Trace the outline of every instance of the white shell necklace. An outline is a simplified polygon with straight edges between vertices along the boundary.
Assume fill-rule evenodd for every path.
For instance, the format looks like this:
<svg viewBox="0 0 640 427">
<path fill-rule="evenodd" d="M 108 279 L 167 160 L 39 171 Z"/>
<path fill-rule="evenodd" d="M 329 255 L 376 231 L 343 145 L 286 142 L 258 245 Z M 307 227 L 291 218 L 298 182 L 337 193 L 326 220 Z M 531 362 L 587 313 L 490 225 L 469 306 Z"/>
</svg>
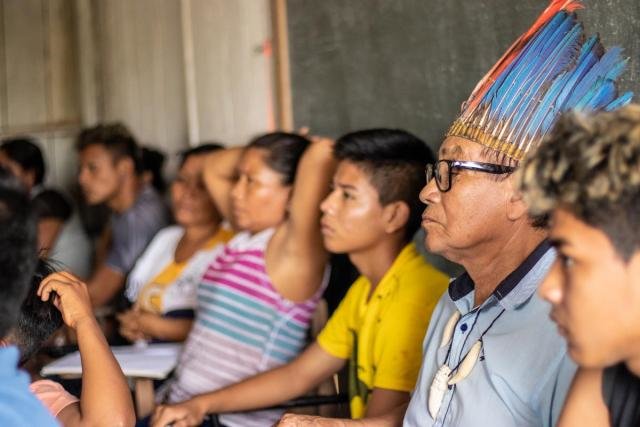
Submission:
<svg viewBox="0 0 640 427">
<path fill-rule="evenodd" d="M 472 371 L 479 357 L 483 344 L 482 340 L 484 336 L 505 311 L 503 308 L 502 310 L 485 330 L 460 362 L 453 369 L 448 366 L 447 362 L 452 345 L 453 334 L 456 326 L 461 316 L 460 312 L 456 310 L 447 322 L 444 328 L 441 342 L 439 348 L 444 348 L 448 343 L 449 347 L 445 360 L 445 363 L 440 367 L 435 375 L 429 390 L 428 403 L 428 409 L 432 418 L 435 419 L 438 413 L 448 387 L 456 384 L 466 378 Z M 476 322 L 480 312 L 479 310 L 476 316 Z M 469 331 L 470 335 L 473 325 Z"/>
</svg>

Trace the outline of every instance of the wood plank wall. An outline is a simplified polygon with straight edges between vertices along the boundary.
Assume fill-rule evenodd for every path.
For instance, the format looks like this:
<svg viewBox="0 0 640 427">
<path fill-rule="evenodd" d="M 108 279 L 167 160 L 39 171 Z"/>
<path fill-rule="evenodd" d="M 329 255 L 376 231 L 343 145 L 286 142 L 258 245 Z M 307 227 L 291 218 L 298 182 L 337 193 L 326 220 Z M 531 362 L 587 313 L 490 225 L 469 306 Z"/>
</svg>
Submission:
<svg viewBox="0 0 640 427">
<path fill-rule="evenodd" d="M 73 140 L 81 126 L 101 121 L 121 120 L 129 125 L 139 140 L 173 154 L 190 144 L 208 140 L 217 140 L 233 145 L 245 143 L 252 135 L 274 128 L 273 65 L 270 46 L 271 29 L 269 0 L 0 0 L 0 137 L 29 134 L 36 137 L 42 146 L 49 164 L 48 183 L 69 189 L 74 180 L 76 164 Z M 186 71 L 190 66 L 194 82 L 193 99 L 194 111 L 188 111 Z M 189 37 L 193 47 L 193 61 L 188 65 L 184 53 L 184 37 Z M 190 113 L 197 125 L 196 131 L 188 132 Z M 184 10 L 190 10 L 189 16 L 183 16 Z"/>
</svg>

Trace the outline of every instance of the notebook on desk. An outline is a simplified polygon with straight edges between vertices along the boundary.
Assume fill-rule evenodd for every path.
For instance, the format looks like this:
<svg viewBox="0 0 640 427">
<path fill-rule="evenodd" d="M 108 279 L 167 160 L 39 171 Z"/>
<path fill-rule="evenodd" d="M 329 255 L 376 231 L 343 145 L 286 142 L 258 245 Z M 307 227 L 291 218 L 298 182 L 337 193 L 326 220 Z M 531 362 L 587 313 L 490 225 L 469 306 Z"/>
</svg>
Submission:
<svg viewBox="0 0 640 427">
<path fill-rule="evenodd" d="M 143 347 L 135 345 L 127 346 L 115 346 L 111 349 L 126 377 L 133 377 L 157 379 L 165 379 L 176 366 L 182 346 L 181 344 L 171 343 L 167 344 L 151 344 Z M 76 351 L 53 362 L 43 367 L 41 371 L 42 376 L 60 375 L 64 376 L 75 375 L 80 376 L 82 372 L 80 353 Z"/>
</svg>

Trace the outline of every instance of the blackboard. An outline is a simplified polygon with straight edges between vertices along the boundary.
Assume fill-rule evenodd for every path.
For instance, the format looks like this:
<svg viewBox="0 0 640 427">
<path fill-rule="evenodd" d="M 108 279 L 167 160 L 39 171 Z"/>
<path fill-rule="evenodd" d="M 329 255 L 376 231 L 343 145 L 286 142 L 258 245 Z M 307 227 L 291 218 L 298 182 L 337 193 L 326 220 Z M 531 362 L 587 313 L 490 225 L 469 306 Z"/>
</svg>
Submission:
<svg viewBox="0 0 640 427">
<path fill-rule="evenodd" d="M 289 24 L 293 109 L 295 126 L 307 125 L 315 132 L 336 137 L 348 131 L 370 127 L 400 127 L 411 131 L 424 139 L 435 149 L 440 144 L 443 134 L 476 83 L 519 35 L 525 31 L 548 4 L 547 0 L 289 0 L 287 4 Z M 631 59 L 628 69 L 621 82 L 621 88 L 636 91 L 640 102 L 640 0 L 585 0 L 586 8 L 578 13 L 585 25 L 588 34 L 600 33 L 606 46 L 620 44 Z"/>
</svg>

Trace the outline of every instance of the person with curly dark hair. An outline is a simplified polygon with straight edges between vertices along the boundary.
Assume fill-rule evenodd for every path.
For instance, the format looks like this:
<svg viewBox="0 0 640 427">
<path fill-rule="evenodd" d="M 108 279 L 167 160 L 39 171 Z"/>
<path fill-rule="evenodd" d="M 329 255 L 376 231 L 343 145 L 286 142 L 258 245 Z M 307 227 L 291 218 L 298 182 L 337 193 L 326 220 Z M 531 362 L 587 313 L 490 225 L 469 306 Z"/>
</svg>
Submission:
<svg viewBox="0 0 640 427">
<path fill-rule="evenodd" d="M 580 366 L 558 426 L 640 426 L 640 324 L 637 317 L 640 312 L 640 185 L 640 105 L 630 105 L 615 112 L 590 115 L 573 114 L 564 118 L 537 151 L 523 166 L 521 187 L 532 214 L 551 214 L 551 241 L 558 251 L 558 258 L 540 289 L 540 294 L 553 305 L 551 316 L 568 343 L 569 354 Z"/>
</svg>

